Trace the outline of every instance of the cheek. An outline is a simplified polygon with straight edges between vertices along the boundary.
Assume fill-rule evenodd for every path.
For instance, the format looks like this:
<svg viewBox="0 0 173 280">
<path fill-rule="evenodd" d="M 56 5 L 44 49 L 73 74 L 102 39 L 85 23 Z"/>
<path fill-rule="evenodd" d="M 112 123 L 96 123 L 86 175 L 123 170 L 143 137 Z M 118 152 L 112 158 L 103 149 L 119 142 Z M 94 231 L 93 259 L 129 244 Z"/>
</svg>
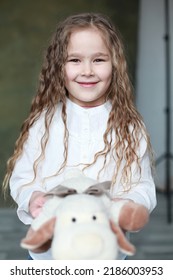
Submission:
<svg viewBox="0 0 173 280">
<path fill-rule="evenodd" d="M 65 81 L 68 82 L 66 81 L 71 81 L 72 80 L 76 77 L 77 73 L 76 69 L 74 67 L 66 66 L 65 69 Z"/>
<path fill-rule="evenodd" d="M 99 76 L 104 80 L 108 82 L 112 80 L 112 66 L 107 66 L 109 67 L 106 67 L 100 71 Z"/>
</svg>

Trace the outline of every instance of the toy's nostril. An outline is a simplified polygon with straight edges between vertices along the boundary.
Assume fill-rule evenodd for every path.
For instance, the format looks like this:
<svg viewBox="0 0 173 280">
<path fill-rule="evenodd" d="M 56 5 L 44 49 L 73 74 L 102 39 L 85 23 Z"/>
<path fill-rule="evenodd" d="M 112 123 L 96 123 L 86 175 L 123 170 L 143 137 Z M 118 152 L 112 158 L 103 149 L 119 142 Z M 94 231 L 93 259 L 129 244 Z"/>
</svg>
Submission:
<svg viewBox="0 0 173 280">
<path fill-rule="evenodd" d="M 76 222 L 76 218 L 72 218 L 72 222 Z"/>
</svg>

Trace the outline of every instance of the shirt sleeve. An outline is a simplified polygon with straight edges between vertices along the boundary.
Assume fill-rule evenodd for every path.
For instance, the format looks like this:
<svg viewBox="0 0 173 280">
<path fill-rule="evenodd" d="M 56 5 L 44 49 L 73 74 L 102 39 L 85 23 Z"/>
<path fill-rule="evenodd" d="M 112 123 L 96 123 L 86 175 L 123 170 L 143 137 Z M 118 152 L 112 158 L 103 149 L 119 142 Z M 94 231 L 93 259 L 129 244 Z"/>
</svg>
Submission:
<svg viewBox="0 0 173 280">
<path fill-rule="evenodd" d="M 156 198 L 156 190 L 155 185 L 152 174 L 151 169 L 150 161 L 147 149 L 147 145 L 146 141 L 143 137 L 140 142 L 140 145 L 138 153 L 140 161 L 141 173 L 140 175 L 139 170 L 139 168 L 137 168 L 137 164 L 133 163 L 131 168 L 132 172 L 130 187 L 128 191 L 125 191 L 121 183 L 120 182 L 116 184 L 115 184 L 113 192 L 113 197 L 117 197 L 120 198 L 133 200 L 135 202 L 144 205 L 149 211 L 150 212 L 154 209 L 157 203 Z"/>
<path fill-rule="evenodd" d="M 44 192 L 44 189 L 42 185 L 40 175 L 39 177 L 40 171 L 38 167 L 37 176 L 33 182 L 34 174 L 33 165 L 35 160 L 37 159 L 40 153 L 39 134 L 38 129 L 36 133 L 34 126 L 29 130 L 29 136 L 24 146 L 22 154 L 17 160 L 9 182 L 10 186 L 11 195 L 14 200 L 18 206 L 17 210 L 17 214 L 20 220 L 25 224 L 31 224 L 32 218 L 29 212 L 29 203 L 31 196 L 34 191 L 39 191 Z"/>
</svg>

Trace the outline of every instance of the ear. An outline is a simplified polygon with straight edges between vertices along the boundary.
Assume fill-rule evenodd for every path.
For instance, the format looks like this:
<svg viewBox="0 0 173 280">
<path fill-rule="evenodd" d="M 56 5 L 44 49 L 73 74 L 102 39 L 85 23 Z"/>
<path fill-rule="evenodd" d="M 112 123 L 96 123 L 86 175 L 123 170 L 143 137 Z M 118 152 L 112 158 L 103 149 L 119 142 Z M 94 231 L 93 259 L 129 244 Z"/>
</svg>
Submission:
<svg viewBox="0 0 173 280">
<path fill-rule="evenodd" d="M 31 228 L 33 227 L 30 227 L 26 236 L 21 242 L 21 247 L 33 251 L 31 252 L 39 253 L 47 251 L 50 248 L 52 240 L 56 218 L 54 217 L 49 220 L 49 221 L 45 223 L 37 230 L 36 231 Z"/>
<path fill-rule="evenodd" d="M 106 182 L 101 182 L 91 186 L 87 189 L 84 193 L 98 196 L 103 194 L 110 190 L 111 185 L 111 181 L 104 181 Z"/>
<path fill-rule="evenodd" d="M 110 223 L 112 229 L 115 234 L 116 234 L 118 243 L 120 250 L 128 255 L 134 255 L 136 250 L 135 251 L 135 247 L 129 242 L 125 236 L 125 235 L 119 226 L 115 225 L 111 220 Z"/>
</svg>

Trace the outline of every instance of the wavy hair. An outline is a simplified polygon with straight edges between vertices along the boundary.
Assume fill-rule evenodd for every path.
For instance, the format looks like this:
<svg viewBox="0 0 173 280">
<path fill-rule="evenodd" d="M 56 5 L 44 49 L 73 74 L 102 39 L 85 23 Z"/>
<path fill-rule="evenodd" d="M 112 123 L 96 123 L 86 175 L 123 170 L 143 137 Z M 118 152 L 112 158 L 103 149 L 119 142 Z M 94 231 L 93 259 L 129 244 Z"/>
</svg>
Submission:
<svg viewBox="0 0 173 280">
<path fill-rule="evenodd" d="M 82 28 L 94 28 L 98 30 L 102 36 L 110 52 L 112 60 L 112 77 L 111 84 L 106 94 L 106 99 L 111 101 L 112 107 L 107 124 L 107 128 L 103 136 L 104 146 L 103 150 L 95 154 L 93 162 L 85 166 L 85 168 L 95 163 L 100 156 L 104 156 L 104 161 L 103 170 L 107 162 L 107 157 L 110 152 L 116 160 L 115 168 L 112 180 L 115 183 L 122 160 L 125 162 L 122 174 L 122 180 L 125 186 L 129 181 L 131 174 L 131 166 L 133 162 L 137 162 L 137 165 L 140 171 L 140 159 L 137 153 L 141 136 L 144 136 L 147 142 L 148 150 L 152 153 L 150 140 L 140 115 L 135 107 L 133 99 L 133 88 L 130 81 L 128 73 L 124 49 L 120 34 L 115 26 L 111 23 L 110 19 L 100 14 L 94 13 L 86 13 L 71 16 L 59 23 L 48 48 L 45 55 L 43 64 L 39 78 L 39 83 L 37 93 L 33 99 L 31 106 L 30 113 L 27 119 L 23 123 L 19 137 L 16 142 L 13 154 L 7 163 L 7 172 L 2 185 L 6 190 L 17 159 L 22 155 L 24 144 L 28 137 L 30 129 L 39 118 L 43 111 L 45 111 L 45 131 L 41 141 L 41 153 L 34 163 L 34 175 L 33 181 L 36 177 L 37 167 L 39 163 L 44 157 L 46 145 L 49 139 L 49 128 L 58 103 L 62 101 L 62 118 L 65 127 L 64 140 L 64 161 L 57 173 L 61 172 L 66 165 L 68 156 L 68 131 L 66 123 L 66 104 L 67 92 L 65 88 L 64 77 L 64 67 L 67 57 L 67 48 L 71 34 L 74 30 Z M 114 144 L 113 141 L 113 135 L 116 135 Z"/>
</svg>

